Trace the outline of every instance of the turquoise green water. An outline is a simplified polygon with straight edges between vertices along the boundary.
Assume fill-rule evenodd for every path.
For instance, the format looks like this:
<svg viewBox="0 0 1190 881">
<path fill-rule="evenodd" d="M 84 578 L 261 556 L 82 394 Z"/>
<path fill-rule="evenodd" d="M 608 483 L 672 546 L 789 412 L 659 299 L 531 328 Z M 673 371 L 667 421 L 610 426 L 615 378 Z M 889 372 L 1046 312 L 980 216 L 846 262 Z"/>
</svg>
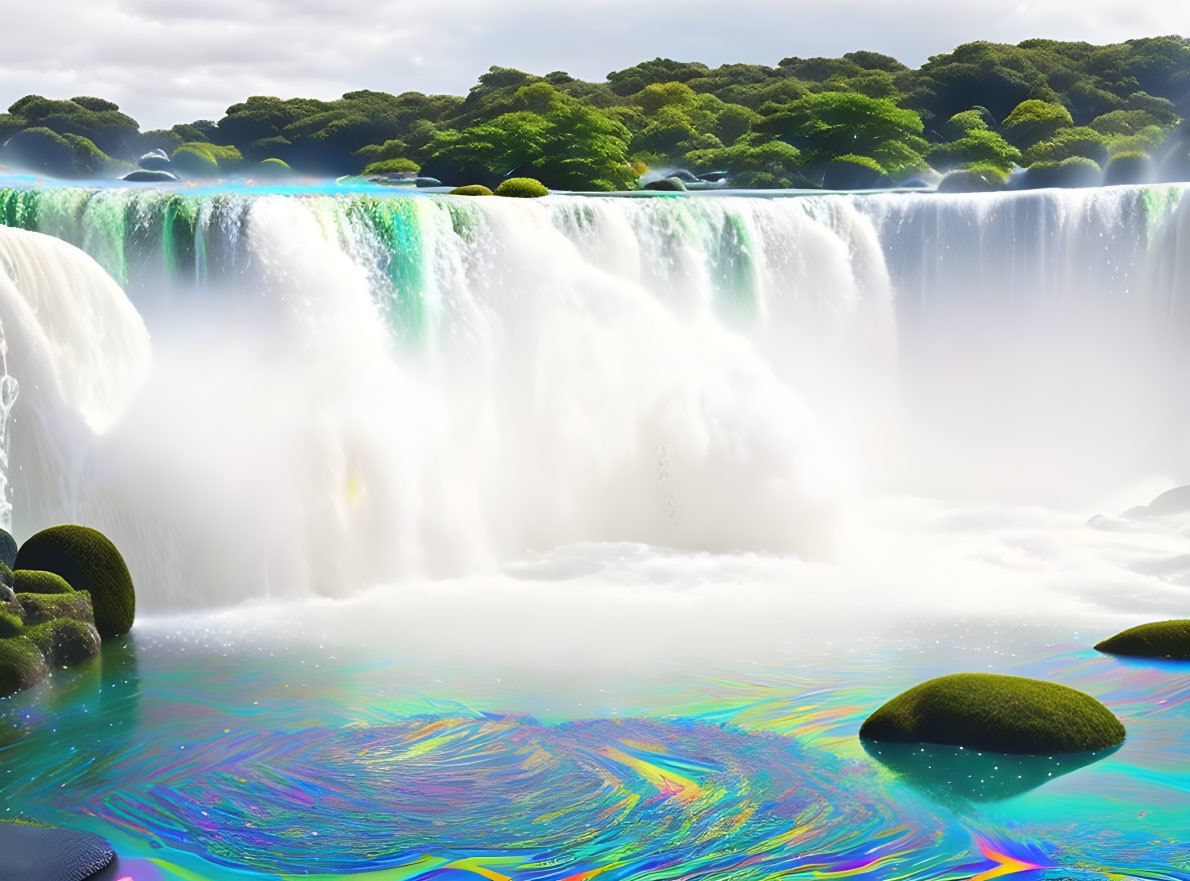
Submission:
<svg viewBox="0 0 1190 881">
<path fill-rule="evenodd" d="M 1125 662 L 1098 655 L 1081 642 L 1017 647 L 1017 654 L 908 645 L 869 656 L 843 656 L 833 671 L 709 666 L 660 684 L 612 676 L 599 691 L 604 705 L 582 705 L 543 683 L 498 680 L 483 670 L 433 666 L 399 657 L 377 662 L 373 651 L 306 644 L 235 644 L 201 627 L 180 631 L 150 622 L 87 670 L 60 673 L 53 684 L 2 703 L 4 813 L 88 829 L 109 837 L 122 857 L 122 876 L 135 879 L 327 877 L 568 879 L 859 877 L 878 879 L 987 878 L 1025 872 L 1046 877 L 1190 878 L 1190 773 L 1187 769 L 1190 680 L 1183 665 Z M 917 680 L 957 669 L 988 669 L 1053 679 L 1094 693 L 1124 720 L 1130 735 L 1124 747 L 1086 766 L 1063 756 L 1026 761 L 934 751 L 916 767 L 904 755 L 877 762 L 855 737 L 860 721 L 885 698 Z"/>
</svg>

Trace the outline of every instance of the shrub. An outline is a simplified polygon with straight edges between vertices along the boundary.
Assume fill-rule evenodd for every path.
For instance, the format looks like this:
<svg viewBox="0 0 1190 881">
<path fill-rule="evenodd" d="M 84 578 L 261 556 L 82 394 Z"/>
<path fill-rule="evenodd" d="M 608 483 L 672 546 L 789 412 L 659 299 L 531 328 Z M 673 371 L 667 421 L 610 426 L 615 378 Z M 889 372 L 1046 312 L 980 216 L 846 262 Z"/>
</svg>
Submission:
<svg viewBox="0 0 1190 881">
<path fill-rule="evenodd" d="M 395 158 L 393 159 L 386 159 L 370 163 L 363 170 L 362 174 L 417 173 L 420 167 L 418 163 L 406 158 Z"/>
<path fill-rule="evenodd" d="M 892 180 L 885 172 L 881 164 L 871 157 L 849 154 L 845 154 L 834 159 L 826 165 L 822 184 L 824 188 L 838 190 L 873 189 L 892 185 Z"/>
<path fill-rule="evenodd" d="M 60 177 L 74 177 L 94 175 L 113 162 L 110 158 L 85 137 L 72 134 L 61 135 L 45 127 L 34 127 L 15 133 L 4 148 L 7 155 L 29 169 Z"/>
<path fill-rule="evenodd" d="M 17 569 L 38 569 L 58 574 L 77 590 L 90 593 L 97 630 L 103 638 L 123 635 L 131 628 L 135 614 L 135 592 L 127 566 L 116 547 L 102 533 L 88 527 L 72 525 L 50 527 L 34 535 L 20 547 L 17 559 Z"/>
<path fill-rule="evenodd" d="M 1094 697 L 1058 684 L 1019 677 L 980 673 L 945 676 L 922 683 L 887 702 L 862 724 L 860 738 L 881 741 L 934 743 L 1009 753 L 1038 754 L 1091 751 L 1113 747 L 1125 739 L 1125 730 L 1116 717 Z"/>
<path fill-rule="evenodd" d="M 236 147 L 218 145 L 207 142 L 195 142 L 182 143 L 171 155 L 171 162 L 183 172 L 200 177 L 209 177 L 235 170 L 242 162 L 242 156 Z"/>
<path fill-rule="evenodd" d="M 15 636 L 10 638 L 0 640 L 0 696 L 7 696 L 30 687 L 45 678 L 49 673 L 42 654 L 36 645 L 24 636 Z"/>
<path fill-rule="evenodd" d="M 35 570 L 18 569 L 14 571 L 14 591 L 19 594 L 67 594 L 73 592 L 73 588 L 60 576 L 52 572 Z"/>
<path fill-rule="evenodd" d="M 1041 161 L 1058 161 L 1079 156 L 1092 159 L 1098 163 L 1105 161 L 1108 155 L 1108 137 L 1089 127 L 1074 127 L 1061 130 L 1051 137 L 1030 147 L 1026 154 L 1026 158 L 1029 164 Z"/>
<path fill-rule="evenodd" d="M 991 164 L 1005 171 L 1022 161 L 1021 152 L 1011 145 L 1000 135 L 987 130 L 973 130 L 958 140 L 932 148 L 926 156 L 933 167 L 944 170 L 972 163 L 984 163 Z"/>
<path fill-rule="evenodd" d="M 493 195 L 493 191 L 489 188 L 485 186 L 479 184 L 456 187 L 450 191 L 450 195 L 471 196 L 488 196 Z"/>
<path fill-rule="evenodd" d="M 1004 121 L 1002 129 L 1005 139 L 1018 148 L 1023 149 L 1052 136 L 1059 130 L 1073 125 L 1073 120 L 1068 110 L 1060 104 L 1034 99 L 1021 102 Z"/>
<path fill-rule="evenodd" d="M 1190 660 L 1190 620 L 1179 619 L 1144 624 L 1126 630 L 1100 642 L 1094 647 L 1097 651 L 1115 655 L 1183 660 Z"/>
<path fill-rule="evenodd" d="M 496 189 L 493 194 L 499 196 L 522 198 L 537 198 L 546 196 L 550 193 L 543 184 L 532 178 L 519 177 L 504 180 Z"/>
<path fill-rule="evenodd" d="M 1006 175 L 999 168 L 989 165 L 974 165 L 967 168 L 953 171 L 947 174 L 939 184 L 937 192 L 948 193 L 992 192 L 1006 189 Z"/>
<path fill-rule="evenodd" d="M 1099 165 L 1092 160 L 1084 157 L 1074 157 L 1058 162 L 1046 161 L 1035 163 L 1029 167 L 1023 178 L 1023 187 L 1028 188 L 1071 188 L 1097 186 L 1101 181 L 1102 175 Z"/>
</svg>

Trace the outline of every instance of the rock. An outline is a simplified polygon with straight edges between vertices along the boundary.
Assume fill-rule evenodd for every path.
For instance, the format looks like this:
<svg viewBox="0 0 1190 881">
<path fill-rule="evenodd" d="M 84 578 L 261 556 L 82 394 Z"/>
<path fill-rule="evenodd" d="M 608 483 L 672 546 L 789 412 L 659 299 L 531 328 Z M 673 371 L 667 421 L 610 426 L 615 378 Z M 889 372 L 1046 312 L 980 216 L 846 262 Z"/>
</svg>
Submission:
<svg viewBox="0 0 1190 881">
<path fill-rule="evenodd" d="M 10 570 L 15 564 L 18 546 L 13 536 L 5 530 L 0 529 L 0 559 Z"/>
<path fill-rule="evenodd" d="M 119 179 L 124 181 L 135 182 L 175 182 L 179 180 L 178 176 L 168 171 L 160 170 L 152 170 L 140 169 L 126 174 Z"/>
<path fill-rule="evenodd" d="M 893 186 L 893 180 L 882 171 L 863 163 L 843 159 L 839 159 L 828 163 L 823 168 L 823 188 L 834 190 L 880 189 Z"/>
<path fill-rule="evenodd" d="M 20 594 L 68 594 L 74 592 L 71 586 L 60 576 L 51 572 L 35 570 L 21 570 L 14 571 L 14 592 Z"/>
<path fill-rule="evenodd" d="M 74 666 L 85 660 L 99 656 L 101 644 L 99 634 L 93 625 L 69 618 L 58 618 L 33 627 L 26 628 L 24 637 L 37 646 L 47 664 L 54 667 Z"/>
<path fill-rule="evenodd" d="M 494 194 L 498 196 L 521 198 L 537 198 L 546 196 L 550 193 L 542 183 L 532 178 L 523 178 L 510 178 L 504 181 L 495 189 Z"/>
<path fill-rule="evenodd" d="M 75 590 L 89 593 L 93 608 L 96 627 L 104 639 L 129 632 L 135 616 L 135 592 L 127 565 L 117 549 L 102 533 L 88 527 L 73 525 L 49 527 L 34 535 L 21 546 L 16 561 L 18 569 L 34 569 L 56 573 L 65 579 Z"/>
<path fill-rule="evenodd" d="M 977 193 L 998 191 L 1006 188 L 1005 180 L 994 173 L 977 170 L 959 170 L 948 173 L 939 183 L 937 191 L 941 193 Z"/>
<path fill-rule="evenodd" d="M 1126 630 L 1100 642 L 1094 647 L 1097 651 L 1108 654 L 1134 657 L 1157 658 L 1176 660 L 1190 660 L 1190 620 L 1178 619 L 1141 625 Z"/>
<path fill-rule="evenodd" d="M 666 178 L 674 178 L 684 183 L 698 183 L 700 178 L 693 173 L 685 169 L 675 169 Z"/>
<path fill-rule="evenodd" d="M 1149 515 L 1160 516 L 1174 515 L 1190 512 L 1190 486 L 1180 486 L 1164 492 L 1152 500 L 1147 507 Z"/>
<path fill-rule="evenodd" d="M 49 670 L 38 646 L 21 634 L 5 639 L 0 639 L 0 696 L 7 696 L 31 687 L 49 675 Z"/>
<path fill-rule="evenodd" d="M 0 851 L 3 855 L 3 877 L 10 879 L 26 879 L 40 881 L 83 881 L 91 878 L 109 866 L 116 858 L 110 844 L 98 835 L 81 831 L 4 822 L 0 826 Z"/>
<path fill-rule="evenodd" d="M 443 187 L 442 181 L 433 177 L 419 176 L 414 179 L 414 185 L 419 188 Z"/>
<path fill-rule="evenodd" d="M 721 171 L 717 171 L 705 172 L 698 175 L 698 180 L 708 183 L 719 183 L 725 181 L 729 176 L 729 172 L 725 170 Z"/>
<path fill-rule="evenodd" d="M 642 189 L 654 191 L 687 192 L 687 188 L 682 180 L 676 177 L 669 177 L 654 181 L 645 185 Z"/>
<path fill-rule="evenodd" d="M 87 593 L 80 591 L 72 591 L 67 594 L 16 594 L 16 600 L 20 607 L 22 617 L 27 625 L 32 626 L 58 619 L 67 618 L 87 624 L 94 624 L 94 615 L 91 598 Z"/>
<path fill-rule="evenodd" d="M 1082 157 L 1074 157 L 1058 162 L 1038 162 L 1029 167 L 1019 178 L 1014 179 L 1023 189 L 1054 188 L 1078 188 L 1098 186 L 1102 180 L 1102 173 L 1099 165 L 1093 160 Z"/>
<path fill-rule="evenodd" d="M 1157 176 L 1157 167 L 1150 157 L 1146 153 L 1135 151 L 1125 151 L 1110 158 L 1104 170 L 1104 184 L 1111 185 L 1142 184 L 1155 180 Z"/>
<path fill-rule="evenodd" d="M 149 170 L 166 171 L 172 169 L 172 163 L 165 151 L 161 149 L 155 149 L 142 155 L 138 160 L 138 165 L 143 169 Z"/>
<path fill-rule="evenodd" d="M 482 185 L 467 185 L 469 186 L 456 187 L 450 191 L 450 195 L 471 196 L 489 196 L 493 195 L 493 191 L 487 187 Z"/>
<path fill-rule="evenodd" d="M 866 740 L 949 745 L 1014 754 L 1046 754 L 1095 751 L 1115 746 L 1124 741 L 1125 729 L 1115 716 L 1095 698 L 1066 686 L 1038 680 L 993 674 L 956 674 L 927 681 L 890 700 L 869 717 L 860 728 L 860 737 Z"/>
</svg>

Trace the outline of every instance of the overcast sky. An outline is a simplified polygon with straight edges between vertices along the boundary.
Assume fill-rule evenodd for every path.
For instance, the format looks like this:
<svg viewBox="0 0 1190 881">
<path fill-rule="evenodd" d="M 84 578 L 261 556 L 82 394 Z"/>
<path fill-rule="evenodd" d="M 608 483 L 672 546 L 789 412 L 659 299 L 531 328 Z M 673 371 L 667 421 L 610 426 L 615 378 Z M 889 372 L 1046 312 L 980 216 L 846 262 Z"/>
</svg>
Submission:
<svg viewBox="0 0 1190 881">
<path fill-rule="evenodd" d="M 386 91 L 465 92 L 490 65 L 515 67 L 539 74 L 561 69 L 584 79 L 602 80 L 607 72 L 658 56 L 716 64 L 739 61 L 773 65 L 786 56 L 833 56 L 857 49 L 880 50 L 916 67 L 929 56 L 974 39 L 1013 42 L 1036 36 L 1103 42 L 1171 33 L 1190 34 L 1190 8 L 1184 0 L 1041 0 L 1014 4 L 1000 0 L 739 0 L 711 3 L 700 0 L 411 0 L 25 0 L 0 0 L 6 27 L 4 52 L 0 56 L 0 103 L 5 106 L 30 91 L 56 98 L 85 94 L 111 98 L 148 128 L 201 118 L 218 119 L 228 105 L 253 94 L 331 98 L 360 87 Z"/>
</svg>

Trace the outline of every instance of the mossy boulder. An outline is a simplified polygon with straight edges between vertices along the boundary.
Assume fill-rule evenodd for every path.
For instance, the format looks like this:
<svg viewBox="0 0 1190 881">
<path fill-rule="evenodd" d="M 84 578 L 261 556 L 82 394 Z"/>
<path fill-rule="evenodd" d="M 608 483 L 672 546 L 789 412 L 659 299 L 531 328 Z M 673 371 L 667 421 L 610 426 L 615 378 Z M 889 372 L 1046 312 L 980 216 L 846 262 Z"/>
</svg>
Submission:
<svg viewBox="0 0 1190 881">
<path fill-rule="evenodd" d="M 100 636 L 92 625 L 70 618 L 58 618 L 26 629 L 24 637 L 37 646 L 47 664 L 56 667 L 74 666 L 90 658 L 98 656 L 100 652 Z"/>
<path fill-rule="evenodd" d="M 42 653 L 36 644 L 24 636 L 20 635 L 5 639 L 0 639 L 0 695 L 6 696 L 31 687 L 46 677 L 49 671 Z"/>
<path fill-rule="evenodd" d="M 1157 169 L 1155 163 L 1146 153 L 1139 151 L 1125 151 L 1112 156 L 1104 170 L 1104 183 L 1108 185 L 1141 184 L 1149 182 L 1155 179 L 1157 175 Z"/>
<path fill-rule="evenodd" d="M 23 630 L 24 626 L 21 616 L 6 609 L 0 609 L 0 639 L 6 639 L 15 636 L 20 635 Z"/>
<path fill-rule="evenodd" d="M 993 674 L 955 674 L 927 681 L 888 701 L 863 723 L 859 736 L 865 740 L 952 745 L 997 752 L 1029 755 L 1095 751 L 1118 745 L 1125 739 L 1125 728 L 1105 706 L 1091 696 L 1059 684 L 1018 677 Z"/>
<path fill-rule="evenodd" d="M 180 179 L 170 171 L 158 170 L 139 169 L 127 173 L 120 178 L 122 181 L 148 183 L 175 182 Z"/>
<path fill-rule="evenodd" d="M 62 594 L 17 594 L 17 602 L 26 625 L 32 626 L 61 618 L 68 618 L 92 625 L 95 620 L 90 596 L 81 590 Z"/>
<path fill-rule="evenodd" d="M 18 547 L 17 543 L 13 536 L 5 530 L 0 529 L 0 559 L 7 568 L 11 569 L 15 564 Z"/>
<path fill-rule="evenodd" d="M 823 188 L 831 190 L 852 190 L 891 188 L 895 184 L 878 161 L 870 157 L 854 155 L 842 155 L 825 164 L 823 171 Z"/>
<path fill-rule="evenodd" d="M 948 173 L 939 183 L 937 191 L 941 193 L 975 193 L 1000 191 L 1006 188 L 1005 176 L 993 169 L 962 169 Z"/>
<path fill-rule="evenodd" d="M 476 184 L 453 188 L 450 192 L 450 195 L 469 196 L 489 196 L 493 195 L 493 191 L 485 186 Z"/>
<path fill-rule="evenodd" d="M 1126 630 L 1100 642 L 1095 646 L 1095 650 L 1109 654 L 1126 656 L 1180 660 L 1190 660 L 1190 619 L 1178 619 L 1140 625 Z"/>
<path fill-rule="evenodd" d="M 1048 161 L 1036 162 L 1027 169 L 1021 180 L 1022 186 L 1027 189 L 1052 188 L 1077 188 L 1098 186 L 1102 179 L 1102 172 L 1099 165 L 1093 160 L 1085 157 L 1072 157 L 1061 161 Z"/>
<path fill-rule="evenodd" d="M 656 180 L 644 185 L 643 189 L 653 191 L 686 192 L 687 188 L 683 180 L 675 176 L 672 176 Z"/>
<path fill-rule="evenodd" d="M 520 177 L 507 179 L 500 183 L 493 193 L 498 196 L 521 198 L 537 198 L 549 195 L 548 189 L 540 182 L 532 178 Z"/>
<path fill-rule="evenodd" d="M 97 630 L 104 639 L 121 635 L 130 631 L 135 615 L 135 592 L 127 565 L 116 547 L 100 531 L 80 525 L 61 525 L 46 529 L 34 535 L 21 546 L 16 561 L 18 569 L 44 570 L 59 575 L 77 591 L 85 591 L 90 594 Z"/>
<path fill-rule="evenodd" d="M 19 594 L 66 594 L 74 592 L 72 587 L 60 576 L 52 572 L 36 570 L 29 570 L 19 569 L 14 572 L 14 591 Z"/>
</svg>

